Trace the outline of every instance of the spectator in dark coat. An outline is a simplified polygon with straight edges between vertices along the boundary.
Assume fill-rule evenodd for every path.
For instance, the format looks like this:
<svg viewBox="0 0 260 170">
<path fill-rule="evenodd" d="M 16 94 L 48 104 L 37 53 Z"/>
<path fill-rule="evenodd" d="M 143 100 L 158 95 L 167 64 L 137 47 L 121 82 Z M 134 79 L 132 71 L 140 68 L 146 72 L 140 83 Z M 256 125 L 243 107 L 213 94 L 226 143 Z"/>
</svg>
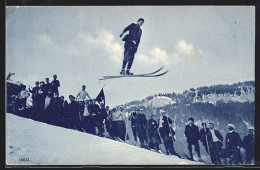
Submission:
<svg viewBox="0 0 260 170">
<path fill-rule="evenodd" d="M 50 103 L 47 110 L 49 111 L 46 113 L 48 116 L 48 122 L 52 124 L 53 125 L 61 125 L 59 124 L 60 122 L 59 105 L 59 101 L 60 102 L 56 92 L 55 93 L 54 91 L 53 96 L 50 101 Z"/>
<path fill-rule="evenodd" d="M 193 118 L 189 118 L 189 123 L 190 124 L 186 125 L 184 135 L 185 133 L 186 139 L 187 137 L 188 148 L 191 160 L 195 160 L 193 158 L 192 149 L 192 145 L 196 146 L 195 147 L 195 151 L 197 152 L 199 159 L 201 159 L 200 152 L 199 142 L 198 142 L 200 138 L 200 133 L 198 127 L 199 126 L 194 125 L 194 120 Z"/>
<path fill-rule="evenodd" d="M 137 126 L 136 119 L 137 113 L 137 109 L 135 108 L 131 113 L 131 115 L 129 117 L 129 121 L 131 122 L 131 126 L 135 142 L 137 142 Z"/>
<path fill-rule="evenodd" d="M 249 130 L 249 134 L 243 138 L 243 141 L 242 146 L 245 150 L 246 156 L 246 164 L 252 164 L 254 159 L 254 127 L 249 127 L 248 130 Z"/>
<path fill-rule="evenodd" d="M 111 126 L 112 116 L 112 112 L 109 108 L 109 106 L 106 106 L 106 111 L 107 115 L 105 121 L 105 125 L 108 137 L 111 138 L 112 138 L 110 132 L 111 134 Z"/>
<path fill-rule="evenodd" d="M 173 140 L 169 138 L 173 137 L 171 136 L 170 125 L 171 123 L 172 125 L 172 121 L 166 113 L 165 110 L 161 109 L 160 112 L 160 117 L 158 121 L 159 129 L 160 136 L 163 142 L 166 152 L 167 155 L 170 154 L 174 155 L 175 153 L 173 145 Z"/>
<path fill-rule="evenodd" d="M 53 96 L 52 85 L 49 81 L 49 78 L 46 78 L 45 80 L 46 82 L 44 86 L 44 90 L 46 94 L 50 94 L 50 96 Z"/>
<path fill-rule="evenodd" d="M 209 123 L 209 132 L 207 134 L 207 138 L 209 146 L 211 160 L 213 164 L 217 164 L 218 165 L 222 164 L 221 157 L 223 151 L 222 149 L 223 143 L 222 145 L 223 137 L 218 130 L 214 129 L 214 125 L 213 123 Z"/>
<path fill-rule="evenodd" d="M 143 110 L 142 109 L 138 109 L 136 117 L 137 130 L 137 134 L 142 148 L 147 148 L 148 142 L 147 136 L 146 133 L 146 125 L 147 121 L 146 117 L 143 113 Z"/>
<path fill-rule="evenodd" d="M 68 127 L 65 125 L 67 125 L 68 109 L 68 104 L 67 100 L 64 100 L 64 96 L 60 96 L 59 105 L 59 109 L 61 110 L 59 110 L 61 118 L 60 116 L 61 123 L 60 121 L 61 124 L 59 125 L 63 127 Z"/>
<path fill-rule="evenodd" d="M 30 86 L 29 88 L 29 92 L 33 93 L 32 94 L 32 104 L 36 111 L 37 110 L 39 109 L 39 94 L 38 93 L 40 88 L 39 85 L 39 81 L 36 81 L 35 83 L 35 87 L 33 87 L 31 91 Z"/>
<path fill-rule="evenodd" d="M 38 92 L 39 98 L 39 102 L 40 108 L 42 111 L 45 107 L 45 99 L 47 94 L 45 93 L 44 86 L 45 85 L 44 81 L 41 81 L 40 83 L 40 87 Z"/>
<path fill-rule="evenodd" d="M 60 87 L 60 83 L 58 79 L 57 81 L 57 76 L 55 73 L 53 76 L 53 81 L 51 82 L 52 88 L 52 93 L 57 92 L 58 96 L 59 94 L 58 87 Z"/>
<path fill-rule="evenodd" d="M 242 159 L 240 151 L 240 149 L 242 145 L 242 141 L 238 133 L 234 131 L 235 126 L 232 124 L 228 124 L 228 131 L 229 131 L 226 135 L 226 143 L 225 141 L 226 147 L 224 155 L 225 157 L 229 158 L 228 164 L 237 164 L 242 163 Z"/>
<path fill-rule="evenodd" d="M 207 153 L 209 154 L 208 144 L 208 140 L 206 135 L 209 133 L 209 128 L 207 128 L 207 124 L 205 122 L 201 122 L 203 123 L 201 124 L 203 128 L 201 129 L 200 130 L 200 139 Z"/>
<path fill-rule="evenodd" d="M 153 119 L 154 116 L 151 112 L 150 117 L 147 122 L 147 130 L 148 142 L 149 148 L 154 149 L 158 152 L 159 152 L 159 144 L 161 143 L 158 132 L 158 126 L 157 122 Z"/>
<path fill-rule="evenodd" d="M 74 129 L 76 128 L 75 124 L 76 125 L 79 113 L 79 106 L 77 102 L 75 101 L 75 97 L 73 95 L 69 95 L 70 102 L 68 106 L 68 118 L 69 128 Z"/>
</svg>

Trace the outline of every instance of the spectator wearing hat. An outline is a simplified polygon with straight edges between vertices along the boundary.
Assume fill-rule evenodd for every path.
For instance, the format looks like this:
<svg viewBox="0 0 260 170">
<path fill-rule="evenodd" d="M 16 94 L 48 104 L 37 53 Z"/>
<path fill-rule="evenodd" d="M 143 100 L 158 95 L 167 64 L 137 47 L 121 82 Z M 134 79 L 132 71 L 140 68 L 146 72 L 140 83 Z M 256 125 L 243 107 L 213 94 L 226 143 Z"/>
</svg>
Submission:
<svg viewBox="0 0 260 170">
<path fill-rule="evenodd" d="M 158 132 L 158 124 L 153 118 L 154 116 L 151 112 L 150 117 L 147 122 L 147 131 L 148 141 L 148 145 L 150 149 L 155 149 L 158 153 L 159 151 L 159 144 L 161 143 L 160 138 Z"/>
<path fill-rule="evenodd" d="M 226 148 L 225 150 L 224 157 L 229 158 L 228 164 L 239 164 L 239 162 L 242 163 L 241 155 L 240 150 L 240 149 L 242 145 L 242 141 L 238 133 L 234 131 L 235 127 L 234 124 L 229 123 L 228 126 L 228 133 L 226 135 L 226 139 L 225 144 Z"/>
<path fill-rule="evenodd" d="M 190 159 L 193 160 L 194 160 L 193 158 L 192 149 L 192 145 L 196 146 L 195 147 L 195 151 L 197 152 L 199 159 L 201 159 L 200 152 L 199 142 L 198 142 L 200 138 L 200 133 L 198 127 L 199 126 L 194 125 L 194 118 L 189 118 L 188 122 L 189 121 L 188 125 L 186 125 L 184 135 L 185 133 L 186 139 L 187 137 L 188 148 L 190 156 Z"/>
<path fill-rule="evenodd" d="M 52 92 L 54 92 L 52 93 L 57 92 L 58 96 L 59 94 L 58 87 L 60 87 L 60 83 L 58 79 L 57 81 L 57 76 L 55 73 L 53 76 L 53 81 L 51 82 L 52 88 Z"/>
<path fill-rule="evenodd" d="M 125 32 L 129 31 L 129 35 L 128 33 L 123 39 L 124 42 L 125 40 L 124 49 L 124 57 L 122 67 L 120 74 L 125 75 L 132 75 L 132 73 L 130 73 L 130 71 L 134 58 L 134 56 L 137 51 L 138 45 L 139 47 L 140 39 L 142 34 L 142 30 L 140 28 L 143 24 L 145 19 L 141 18 L 139 20 L 138 18 L 137 24 L 133 23 L 126 27 L 121 34 L 120 37 L 122 37 Z M 125 73 L 125 69 L 127 63 L 127 70 Z"/>
<path fill-rule="evenodd" d="M 245 150 L 246 156 L 246 164 L 251 164 L 253 163 L 254 155 L 254 127 L 250 126 L 248 128 L 248 132 L 249 134 L 244 137 L 243 140 L 242 146 Z"/>
<path fill-rule="evenodd" d="M 137 135 L 139 139 L 141 145 L 140 146 L 140 147 L 145 148 L 149 147 L 146 145 L 148 145 L 148 141 L 146 133 L 146 125 L 147 121 L 146 117 L 143 113 L 143 110 L 142 109 L 138 109 L 137 112 L 136 119 L 137 131 Z"/>
<path fill-rule="evenodd" d="M 170 124 L 172 124 L 172 120 L 169 117 L 165 110 L 161 109 L 160 112 L 160 117 L 158 121 L 159 129 L 159 133 L 164 145 L 166 152 L 167 156 L 169 154 L 175 154 L 175 152 L 173 148 L 173 140 L 170 139 L 170 135 L 172 134 L 170 130 L 171 130 L 170 128 Z"/>
</svg>

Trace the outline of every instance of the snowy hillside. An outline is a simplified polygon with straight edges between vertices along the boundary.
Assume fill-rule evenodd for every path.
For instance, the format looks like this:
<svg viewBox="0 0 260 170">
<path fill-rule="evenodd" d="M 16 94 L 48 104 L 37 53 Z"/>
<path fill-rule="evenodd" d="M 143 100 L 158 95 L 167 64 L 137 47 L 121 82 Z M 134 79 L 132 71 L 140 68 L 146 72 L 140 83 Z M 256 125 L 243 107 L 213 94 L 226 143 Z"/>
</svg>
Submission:
<svg viewBox="0 0 260 170">
<path fill-rule="evenodd" d="M 181 159 L 175 156 L 169 156 L 133 146 L 108 139 L 72 130 L 54 126 L 28 119 L 20 117 L 7 113 L 6 116 L 6 160 L 8 165 L 15 165 L 19 164 L 32 165 L 174 165 L 197 164 L 201 163 Z M 21 158 L 29 158 L 29 161 L 21 161 Z"/>
<path fill-rule="evenodd" d="M 153 98 L 144 102 L 143 105 L 145 107 L 149 107 L 156 108 L 161 107 L 172 104 L 177 103 L 170 98 L 165 96 L 157 96 Z"/>
<path fill-rule="evenodd" d="M 217 101 L 224 101 L 225 103 L 232 102 L 238 102 L 242 103 L 247 102 L 254 102 L 255 98 L 254 99 L 255 95 L 254 92 L 248 91 L 250 92 L 245 92 L 241 93 L 241 95 L 225 93 L 226 94 L 212 94 L 202 95 L 201 99 L 196 96 L 194 97 L 193 102 L 194 103 L 202 102 L 205 103 L 210 103 L 216 105 Z"/>
</svg>

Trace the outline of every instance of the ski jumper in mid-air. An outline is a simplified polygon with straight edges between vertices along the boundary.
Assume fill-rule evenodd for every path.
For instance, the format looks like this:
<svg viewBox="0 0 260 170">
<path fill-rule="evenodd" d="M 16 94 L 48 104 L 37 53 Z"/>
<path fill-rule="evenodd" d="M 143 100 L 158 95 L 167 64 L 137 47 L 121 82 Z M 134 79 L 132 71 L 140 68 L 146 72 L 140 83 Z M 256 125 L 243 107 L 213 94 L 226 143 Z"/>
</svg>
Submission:
<svg viewBox="0 0 260 170">
<path fill-rule="evenodd" d="M 130 71 L 134 58 L 134 56 L 137 51 L 138 46 L 140 42 L 141 34 L 142 36 L 142 31 L 140 28 L 143 24 L 145 19 L 141 18 L 139 20 L 138 18 L 137 24 L 133 23 L 128 26 L 125 28 L 120 36 L 121 38 L 125 32 L 129 31 L 129 34 L 128 34 L 121 40 L 125 41 L 124 48 L 124 57 L 122 67 L 122 69 L 120 73 L 122 75 L 133 75 L 133 73 L 130 73 Z M 125 73 L 125 69 L 127 63 L 127 70 Z"/>
</svg>

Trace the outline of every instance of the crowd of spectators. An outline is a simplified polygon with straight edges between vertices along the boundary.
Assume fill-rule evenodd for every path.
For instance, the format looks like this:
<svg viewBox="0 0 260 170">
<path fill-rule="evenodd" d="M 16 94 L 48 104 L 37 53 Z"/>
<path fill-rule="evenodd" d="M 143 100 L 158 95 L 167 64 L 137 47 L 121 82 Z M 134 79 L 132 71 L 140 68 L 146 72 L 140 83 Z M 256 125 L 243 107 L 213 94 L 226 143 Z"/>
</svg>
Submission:
<svg viewBox="0 0 260 170">
<path fill-rule="evenodd" d="M 40 82 L 35 82 L 35 87 L 26 89 L 25 85 L 20 84 L 16 95 L 11 95 L 15 98 L 14 112 L 38 121 L 44 122 L 49 124 L 66 128 L 73 129 L 103 137 L 107 137 L 114 140 L 125 141 L 129 140 L 129 130 L 127 130 L 126 122 L 130 122 L 131 132 L 135 141 L 134 145 L 139 144 L 140 147 L 162 153 L 162 146 L 165 154 L 180 156 L 175 150 L 174 146 L 175 136 L 175 132 L 172 126 L 173 122 L 164 109 L 160 109 L 160 116 L 158 120 L 154 120 L 154 114 L 149 114 L 148 120 L 142 109 L 135 108 L 129 113 L 125 113 L 122 106 L 110 109 L 103 101 L 97 101 L 96 98 L 92 99 L 86 90 L 85 84 L 75 97 L 69 94 L 69 101 L 65 100 L 63 96 L 59 96 L 59 91 L 60 83 L 57 79 L 57 75 L 53 75 L 53 79 L 51 83 L 48 78 Z M 236 133 L 234 124 L 228 124 L 228 131 L 225 140 L 225 149 L 222 148 L 224 140 L 223 136 L 219 131 L 215 129 L 213 123 L 209 123 L 208 128 L 205 122 L 201 123 L 203 128 L 199 130 L 198 126 L 194 125 L 194 118 L 189 118 L 189 122 L 185 129 L 184 134 L 187 139 L 188 148 L 190 156 L 189 159 L 193 160 L 192 146 L 195 146 L 195 151 L 201 160 L 199 140 L 205 148 L 213 164 L 242 164 L 240 149 L 242 146 L 246 152 L 246 163 L 251 165 L 254 155 L 254 128 L 249 126 L 249 133 L 242 141 L 237 131 Z M 28 107 L 26 101 L 30 95 L 32 99 L 32 106 Z M 228 162 L 222 162 L 225 159 L 228 158 Z"/>
</svg>

